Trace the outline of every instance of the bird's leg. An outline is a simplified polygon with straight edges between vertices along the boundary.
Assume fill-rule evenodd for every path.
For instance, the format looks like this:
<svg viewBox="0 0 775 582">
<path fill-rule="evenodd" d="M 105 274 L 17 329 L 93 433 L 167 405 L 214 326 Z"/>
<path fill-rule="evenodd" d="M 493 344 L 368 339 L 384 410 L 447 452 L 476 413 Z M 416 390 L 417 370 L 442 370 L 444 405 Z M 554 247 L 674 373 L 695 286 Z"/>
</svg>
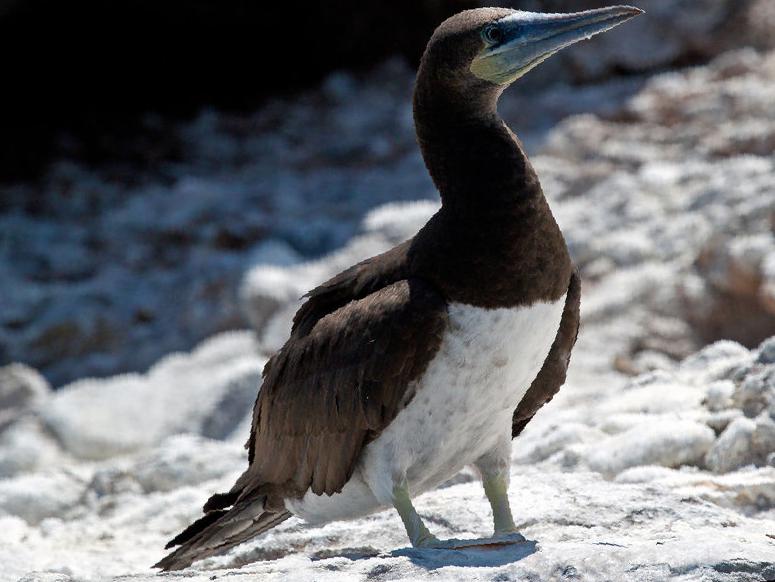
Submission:
<svg viewBox="0 0 775 582">
<path fill-rule="evenodd" d="M 393 488 L 393 505 L 399 514 L 404 524 L 408 536 L 413 547 L 434 548 L 442 547 L 444 543 L 433 535 L 426 527 L 413 505 L 408 491 L 408 487 L 405 480 Z"/>
<path fill-rule="evenodd" d="M 493 512 L 494 530 L 494 536 L 496 537 L 507 534 L 518 533 L 511 512 L 508 496 L 508 488 L 509 482 L 508 473 L 497 473 L 483 476 L 482 482 L 485 493 L 490 503 Z"/>
<path fill-rule="evenodd" d="M 518 536 L 524 540 L 518 532 L 514 522 L 508 498 L 510 454 L 510 442 L 507 446 L 500 446 L 495 450 L 479 459 L 475 464 L 481 474 L 483 487 L 493 512 L 494 530 L 494 537 L 500 537 L 507 536 L 511 537 Z"/>
</svg>

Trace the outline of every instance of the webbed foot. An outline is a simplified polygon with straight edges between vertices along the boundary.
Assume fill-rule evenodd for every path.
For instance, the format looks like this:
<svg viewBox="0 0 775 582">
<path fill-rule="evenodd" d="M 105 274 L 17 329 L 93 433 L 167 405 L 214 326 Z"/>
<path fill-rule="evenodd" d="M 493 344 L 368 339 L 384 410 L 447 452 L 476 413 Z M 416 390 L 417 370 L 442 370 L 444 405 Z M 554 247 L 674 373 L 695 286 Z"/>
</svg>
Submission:
<svg viewBox="0 0 775 582">
<path fill-rule="evenodd" d="M 412 541 L 413 547 L 420 549 L 453 549 L 451 545 L 452 540 L 441 540 L 432 534 L 428 533 L 426 535 L 422 535 Z"/>
<path fill-rule="evenodd" d="M 496 530 L 493 534 L 492 539 L 500 542 L 507 543 L 522 543 L 527 541 L 525 537 L 515 529 L 509 529 L 505 530 Z"/>
<path fill-rule="evenodd" d="M 415 547 L 423 549 L 466 550 L 492 550 L 501 548 L 505 546 L 523 543 L 527 541 L 521 534 L 515 532 L 508 534 L 501 534 L 488 538 L 466 539 L 452 539 L 440 540 L 432 536 L 433 540 L 428 540 L 420 544 L 415 544 Z"/>
</svg>

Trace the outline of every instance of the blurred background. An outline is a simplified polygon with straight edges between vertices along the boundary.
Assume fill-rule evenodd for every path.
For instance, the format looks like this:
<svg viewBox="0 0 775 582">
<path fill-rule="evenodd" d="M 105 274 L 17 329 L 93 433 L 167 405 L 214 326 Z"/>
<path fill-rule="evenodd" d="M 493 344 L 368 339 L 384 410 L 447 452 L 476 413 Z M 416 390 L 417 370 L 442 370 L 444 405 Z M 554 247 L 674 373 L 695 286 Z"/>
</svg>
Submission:
<svg viewBox="0 0 775 582">
<path fill-rule="evenodd" d="M 479 0 L 333 0 L 316 3 L 261 3 L 254 1 L 0 0 L 0 439 L 0 580 L 27 581 L 149 580 L 148 565 L 161 558 L 164 542 L 193 520 L 211 492 L 227 490 L 244 468 L 251 413 L 265 360 L 284 343 L 301 295 L 339 270 L 411 237 L 440 204 L 416 146 L 411 105 L 415 66 L 436 24 Z M 520 484 L 519 527 L 544 544 L 539 559 L 489 568 L 493 579 L 671 579 L 678 572 L 722 582 L 770 579 L 775 507 L 775 57 L 775 0 L 632 0 L 647 14 L 554 56 L 504 92 L 499 111 L 524 142 L 583 279 L 582 327 L 565 388 L 532 421 L 514 446 L 512 479 Z M 243 566 L 296 581 L 300 569 L 349 579 L 438 577 L 438 566 L 383 553 L 407 543 L 393 511 L 358 521 L 315 528 L 290 520 L 270 534 L 203 565 L 208 568 Z M 491 527 L 475 474 L 464 471 L 438 495 L 423 496 L 418 506 L 441 537 L 477 536 Z M 514 0 L 508 6 L 539 11 L 575 11 L 605 4 L 590 0 Z"/>
<path fill-rule="evenodd" d="M 410 104 L 414 69 L 432 29 L 449 14 L 481 4 L 476 0 L 350 1 L 269 6 L 249 1 L 97 1 L 3 0 L 0 4 L 0 49 L 4 55 L 0 150 L 0 363 L 23 362 L 38 369 L 55 388 L 78 378 L 144 370 L 166 353 L 190 348 L 215 332 L 265 323 L 240 288 L 251 266 L 269 263 L 288 265 L 319 257 L 339 248 L 362 229 L 361 221 L 369 210 L 387 202 L 437 199 L 414 144 Z M 591 283 L 623 267 L 680 261 L 674 272 L 689 280 L 673 283 L 688 300 L 665 298 L 666 328 L 622 345 L 616 357 L 624 370 L 644 350 L 675 359 L 714 339 L 730 337 L 752 347 L 775 330 L 771 247 L 748 240 L 759 231 L 772 233 L 772 200 L 738 182 L 686 184 L 704 173 L 690 164 L 748 157 L 741 181 L 759 179 L 775 145 L 772 114 L 772 61 L 763 55 L 775 42 L 775 8 L 770 0 L 642 0 L 648 15 L 555 57 L 507 91 L 500 109 L 531 151 L 548 161 L 540 169 L 549 197 L 570 202 L 557 208 L 576 258 Z M 615 171 L 644 176 L 647 183 L 619 185 L 634 197 L 623 208 L 614 207 L 612 194 L 593 218 L 581 207 L 594 200 L 593 191 Z M 740 188 L 740 203 L 723 202 L 730 215 L 677 211 L 683 192 L 702 190 L 707 198 L 715 188 Z M 724 54 L 734 54 L 713 69 L 710 80 L 679 87 L 669 76 L 647 89 L 652 75 L 704 65 Z M 501 3 L 526 10 L 567 11 L 599 6 L 593 1 L 527 0 Z M 643 225 L 650 220 L 699 240 L 661 243 Z M 553 135 L 563 118 L 593 113 L 597 122 L 584 117 Z M 648 190 L 671 190 L 679 193 L 656 201 Z M 747 235 L 743 250 L 733 251 L 732 239 Z M 609 254 L 602 233 L 610 238 L 620 235 Z M 738 89 L 727 77 L 742 77 L 746 86 Z M 619 151 L 610 151 L 618 139 L 626 141 Z"/>
</svg>

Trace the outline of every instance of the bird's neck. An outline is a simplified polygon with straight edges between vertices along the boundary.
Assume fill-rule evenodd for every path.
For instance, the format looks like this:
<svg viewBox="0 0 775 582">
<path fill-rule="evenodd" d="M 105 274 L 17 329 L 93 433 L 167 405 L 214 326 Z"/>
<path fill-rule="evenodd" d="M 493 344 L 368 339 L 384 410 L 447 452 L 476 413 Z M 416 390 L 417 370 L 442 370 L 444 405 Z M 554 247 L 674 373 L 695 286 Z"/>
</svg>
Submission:
<svg viewBox="0 0 775 582">
<path fill-rule="evenodd" d="M 465 100 L 438 93 L 418 79 L 414 104 L 415 120 L 418 139 L 426 165 L 442 197 L 442 208 L 416 236 L 410 251 L 413 270 L 437 285 L 449 300 L 488 308 L 513 306 L 558 299 L 567 289 L 571 268 L 567 247 L 542 192 L 536 174 L 516 137 L 499 117 L 496 108 L 497 94 L 482 93 Z"/>
<path fill-rule="evenodd" d="M 444 207 L 448 212 L 466 214 L 473 212 L 495 212 L 499 214 L 523 211 L 525 205 L 534 205 L 536 197 L 543 197 L 537 176 L 520 143 L 497 113 L 497 100 L 501 92 L 495 89 L 458 98 L 454 92 L 438 90 L 420 78 L 414 95 L 414 115 L 418 140 L 426 166 L 440 193 Z"/>
</svg>

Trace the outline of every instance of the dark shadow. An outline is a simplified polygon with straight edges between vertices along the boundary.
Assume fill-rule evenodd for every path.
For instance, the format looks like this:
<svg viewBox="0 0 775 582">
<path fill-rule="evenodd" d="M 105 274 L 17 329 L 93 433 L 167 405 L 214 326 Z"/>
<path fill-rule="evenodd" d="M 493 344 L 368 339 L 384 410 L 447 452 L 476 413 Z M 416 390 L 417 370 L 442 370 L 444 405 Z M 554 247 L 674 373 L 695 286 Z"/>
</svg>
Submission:
<svg viewBox="0 0 775 582">
<path fill-rule="evenodd" d="M 382 553 L 375 548 L 368 546 L 363 547 L 349 548 L 342 548 L 335 550 L 322 550 L 315 552 L 311 557 L 312 562 L 332 558 L 343 557 L 351 561 L 373 558 L 378 556 Z"/>
<path fill-rule="evenodd" d="M 397 557 L 401 556 L 408 557 L 412 563 L 427 570 L 434 570 L 448 566 L 473 567 L 496 567 L 517 562 L 537 552 L 537 541 L 529 540 L 519 543 L 451 549 L 432 549 L 404 548 L 390 552 L 391 556 Z M 469 540 L 473 542 L 480 541 L 485 544 L 489 539 Z"/>
</svg>

